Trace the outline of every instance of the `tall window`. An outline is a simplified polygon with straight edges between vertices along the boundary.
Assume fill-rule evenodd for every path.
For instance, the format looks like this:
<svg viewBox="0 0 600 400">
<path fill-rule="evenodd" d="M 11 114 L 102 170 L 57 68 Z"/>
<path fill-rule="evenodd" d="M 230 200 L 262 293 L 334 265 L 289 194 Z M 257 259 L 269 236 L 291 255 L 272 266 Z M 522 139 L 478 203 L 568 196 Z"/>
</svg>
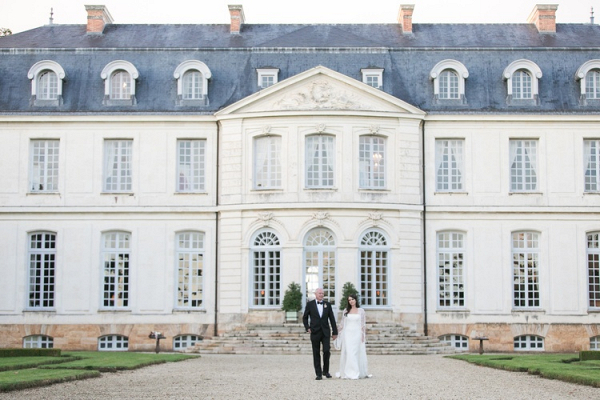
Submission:
<svg viewBox="0 0 600 400">
<path fill-rule="evenodd" d="M 103 235 L 102 249 L 103 269 L 103 302 L 102 306 L 106 308 L 126 308 L 129 306 L 130 280 L 130 270 L 129 266 L 130 258 L 130 234 L 123 232 L 108 232 Z"/>
<path fill-rule="evenodd" d="M 334 306 L 336 303 L 336 287 L 335 283 L 336 267 L 336 247 L 335 239 L 330 230 L 320 228 L 311 231 L 308 235 L 305 242 L 305 277 L 306 289 L 305 296 L 306 300 L 317 288 L 321 287 L 324 291 L 325 296 Z"/>
<path fill-rule="evenodd" d="M 177 192 L 201 192 L 205 190 L 205 154 L 206 140 L 178 140 L 177 144 L 178 158 L 177 179 L 178 177 Z"/>
<path fill-rule="evenodd" d="M 306 186 L 310 188 L 330 188 L 334 186 L 335 150 L 335 140 L 333 136 L 322 135 L 306 136 L 306 147 L 305 151 L 306 155 Z"/>
<path fill-rule="evenodd" d="M 464 140 L 436 140 L 436 190 L 439 191 L 461 191 L 464 189 L 463 184 L 463 154 Z"/>
<path fill-rule="evenodd" d="M 359 187 L 365 189 L 384 189 L 386 184 L 385 173 L 385 152 L 386 142 L 384 138 L 373 136 L 361 136 L 359 140 Z"/>
<path fill-rule="evenodd" d="M 203 306 L 203 284 L 204 262 L 204 234 L 200 232 L 185 232 L 177 235 L 177 308 L 199 308 Z"/>
<path fill-rule="evenodd" d="M 281 248 L 279 239 L 276 234 L 270 231 L 259 232 L 253 242 L 252 249 L 252 305 L 258 307 L 275 307 L 280 305 L 281 267 Z"/>
<path fill-rule="evenodd" d="M 58 78 L 56 73 L 49 70 L 47 70 L 40 73 L 38 77 L 37 93 L 36 95 L 38 99 L 43 100 L 54 100 L 58 98 Z"/>
<path fill-rule="evenodd" d="M 537 190 L 537 140 L 510 140 L 510 161 L 511 165 L 510 170 L 511 184 L 510 188 L 512 192 L 528 192 Z"/>
<path fill-rule="evenodd" d="M 539 260 L 539 237 L 538 233 L 532 232 L 517 232 L 512 234 L 513 285 L 513 306 L 516 308 L 535 308 L 540 306 L 539 275 L 539 270 L 538 266 Z"/>
<path fill-rule="evenodd" d="M 525 70 L 521 69 L 514 72 L 512 76 L 512 93 L 513 99 L 533 99 L 532 90 L 532 78 L 529 72 Z"/>
<path fill-rule="evenodd" d="M 600 232 L 595 232 L 587 234 L 587 254 L 588 276 L 588 287 L 589 307 L 595 309 L 600 309 Z"/>
<path fill-rule="evenodd" d="M 131 192 L 132 188 L 132 140 L 105 140 L 104 147 L 105 156 L 104 169 L 104 192 Z"/>
<path fill-rule="evenodd" d="M 110 99 L 117 100 L 130 100 L 132 92 L 131 89 L 131 78 L 130 74 L 126 71 L 122 70 L 116 70 L 112 75 L 110 80 L 111 84 L 110 91 Z"/>
<path fill-rule="evenodd" d="M 53 348 L 53 338 L 49 336 L 43 335 L 32 335 L 23 338 L 23 348 Z"/>
<path fill-rule="evenodd" d="M 28 307 L 33 308 L 54 308 L 56 257 L 56 233 L 34 233 L 29 236 L 29 280 Z"/>
<path fill-rule="evenodd" d="M 254 139 L 254 151 L 255 157 L 254 161 L 255 189 L 267 189 L 280 188 L 282 183 L 281 147 L 281 136 L 267 136 Z"/>
<path fill-rule="evenodd" d="M 439 80 L 439 99 L 456 99 L 460 98 L 459 91 L 459 78 L 456 72 L 450 69 L 446 69 L 440 73 Z"/>
<path fill-rule="evenodd" d="M 464 270 L 464 239 L 462 233 L 450 232 L 438 233 L 437 241 L 438 253 L 438 307 L 449 308 L 465 307 Z"/>
<path fill-rule="evenodd" d="M 59 155 L 59 140 L 31 140 L 31 147 L 30 172 L 30 188 L 32 192 L 54 192 L 58 191 Z"/>
<path fill-rule="evenodd" d="M 388 247 L 387 240 L 384 235 L 376 231 L 369 231 L 362 237 L 359 248 L 360 260 L 360 281 L 361 301 L 364 306 L 387 306 L 389 303 L 389 294 L 388 257 Z"/>
<path fill-rule="evenodd" d="M 585 192 L 596 192 L 600 191 L 600 140 L 584 140 L 584 188 Z"/>
<path fill-rule="evenodd" d="M 196 70 L 189 70 L 184 73 L 183 78 L 183 99 L 194 100 L 201 99 L 203 94 L 203 90 L 202 85 L 204 80 L 200 72 Z"/>
<path fill-rule="evenodd" d="M 595 69 L 589 71 L 586 75 L 585 80 L 586 90 L 585 94 L 588 99 L 600 99 L 600 70 Z"/>
</svg>

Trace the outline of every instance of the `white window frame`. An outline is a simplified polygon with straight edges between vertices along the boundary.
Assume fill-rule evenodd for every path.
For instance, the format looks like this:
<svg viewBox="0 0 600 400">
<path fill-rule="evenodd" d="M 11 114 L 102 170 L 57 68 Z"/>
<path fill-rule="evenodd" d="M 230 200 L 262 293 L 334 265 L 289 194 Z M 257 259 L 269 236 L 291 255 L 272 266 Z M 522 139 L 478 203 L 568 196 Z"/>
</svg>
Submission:
<svg viewBox="0 0 600 400">
<path fill-rule="evenodd" d="M 62 91 L 63 81 L 66 76 L 64 69 L 56 62 L 49 60 L 42 60 L 33 65 L 28 72 L 28 77 L 31 81 L 31 94 L 34 106 L 59 106 L 62 102 Z M 46 90 L 45 89 L 40 81 L 40 77 L 47 72 L 53 73 L 56 78 L 56 88 L 49 95 L 45 95 Z"/>
<path fill-rule="evenodd" d="M 53 338 L 49 336 L 45 335 L 31 335 L 23 338 L 23 348 L 53 348 Z"/>
<path fill-rule="evenodd" d="M 363 135 L 359 137 L 359 188 L 364 189 L 381 190 L 386 188 L 387 175 L 386 162 L 387 138 L 382 136 L 370 135 Z"/>
<path fill-rule="evenodd" d="M 509 103 L 514 100 L 519 101 L 533 101 L 537 103 L 539 96 L 539 79 L 541 79 L 543 75 L 541 70 L 538 65 L 531 61 L 525 59 L 521 59 L 513 62 L 507 66 L 503 72 L 503 79 L 507 81 L 507 94 Z M 531 96 L 526 98 L 520 97 L 516 97 L 513 91 L 514 87 L 513 82 L 513 77 L 517 71 L 523 71 L 528 74 L 531 79 Z"/>
<path fill-rule="evenodd" d="M 131 286 L 133 282 L 131 278 L 131 236 L 130 232 L 116 231 L 102 233 L 101 254 L 101 290 L 102 296 L 100 309 L 124 309 L 126 310 L 131 308 L 130 300 L 132 296 Z"/>
<path fill-rule="evenodd" d="M 136 81 L 139 76 L 139 74 L 135 66 L 130 62 L 122 60 L 117 60 L 111 62 L 104 67 L 101 73 L 101 77 L 105 82 L 104 104 L 109 105 L 132 105 L 136 104 Z M 117 97 L 113 97 L 113 78 L 118 75 L 115 74 L 122 71 L 129 75 L 129 85 L 128 89 L 129 93 L 129 98 L 124 98 L 121 96 Z"/>
<path fill-rule="evenodd" d="M 176 298 L 175 303 L 177 309 L 189 309 L 196 310 L 205 308 L 204 301 L 204 280 L 206 256 L 205 251 L 205 233 L 197 231 L 180 232 L 176 236 L 176 280 Z"/>
<path fill-rule="evenodd" d="M 390 306 L 391 272 L 391 266 L 389 240 L 383 231 L 376 229 L 370 229 L 361 236 L 358 252 L 359 264 L 359 276 L 361 305 L 367 308 L 386 308 Z"/>
<path fill-rule="evenodd" d="M 513 309 L 540 309 L 541 302 L 540 277 L 540 233 L 531 231 L 520 231 L 511 233 L 511 249 L 513 293 Z"/>
<path fill-rule="evenodd" d="M 278 83 L 278 78 L 279 68 L 256 68 L 257 74 L 257 80 L 258 78 L 257 84 L 259 88 L 264 89 Z"/>
<path fill-rule="evenodd" d="M 586 251 L 587 274 L 588 280 L 588 308 L 595 311 L 600 310 L 600 232 L 587 232 Z"/>
<path fill-rule="evenodd" d="M 206 191 L 205 187 L 206 171 L 206 139 L 177 139 L 177 167 L 176 192 L 183 193 L 202 193 Z"/>
<path fill-rule="evenodd" d="M 250 260 L 251 264 L 250 271 L 251 284 L 250 297 L 250 308 L 280 308 L 281 304 L 281 280 L 283 269 L 282 260 L 283 262 L 281 242 L 277 233 L 272 230 L 268 229 L 258 231 L 253 237 L 251 243 Z"/>
<path fill-rule="evenodd" d="M 461 232 L 447 231 L 437 233 L 437 297 L 437 307 L 440 309 L 463 309 L 466 307 L 465 268 L 465 235 Z"/>
<path fill-rule="evenodd" d="M 110 335 L 105 335 L 98 338 L 98 351 L 128 351 L 128 337 L 123 335 L 113 334 L 108 334 Z"/>
<path fill-rule="evenodd" d="M 600 192 L 600 139 L 584 139 L 584 192 L 589 193 L 596 193 Z"/>
<path fill-rule="evenodd" d="M 590 350 L 593 351 L 600 351 L 600 335 L 598 336 L 590 337 Z"/>
<path fill-rule="evenodd" d="M 436 192 L 462 192 L 465 190 L 464 183 L 464 156 L 465 139 L 435 139 L 436 183 Z"/>
<path fill-rule="evenodd" d="M 540 336 L 536 335 L 522 335 L 514 337 L 513 346 L 514 351 L 544 351 L 544 338 Z"/>
<path fill-rule="evenodd" d="M 57 267 L 57 234 L 53 232 L 38 231 L 40 232 L 33 232 L 28 235 L 28 264 L 27 309 L 31 309 L 42 310 L 46 309 L 51 310 L 55 308 L 55 291 Z"/>
<path fill-rule="evenodd" d="M 185 334 L 181 335 L 173 337 L 173 351 L 181 352 L 185 351 L 189 347 L 193 347 L 197 343 L 202 341 L 202 337 L 200 335 Z"/>
<path fill-rule="evenodd" d="M 103 193 L 132 193 L 133 175 L 133 139 L 104 139 L 104 164 Z"/>
<path fill-rule="evenodd" d="M 539 174 L 538 165 L 538 139 L 509 139 L 509 161 L 510 193 L 529 193 L 538 191 L 538 178 Z"/>
<path fill-rule="evenodd" d="M 304 265 L 304 300 L 307 301 L 317 288 L 322 288 L 328 301 L 335 306 L 337 297 L 336 294 L 336 272 L 337 268 L 336 247 L 336 239 L 334 234 L 328 228 L 315 228 L 308 232 L 305 238 L 303 255 Z"/>
<path fill-rule="evenodd" d="M 282 160 L 282 137 L 277 135 L 268 135 L 266 136 L 258 136 L 253 139 L 254 161 L 254 177 L 253 181 L 255 190 L 282 189 L 282 175 L 283 171 Z"/>
<path fill-rule="evenodd" d="M 466 80 L 469 76 L 469 73 L 466 67 L 459 61 L 450 59 L 446 59 L 439 62 L 434 66 L 430 72 L 430 79 L 432 79 L 434 84 L 434 97 L 439 100 L 448 101 L 465 100 L 465 94 Z M 457 84 L 458 84 L 456 97 L 445 96 L 450 92 L 444 93 L 440 88 L 440 79 L 445 71 L 454 73 L 457 79 Z"/>
<path fill-rule="evenodd" d="M 305 177 L 306 187 L 311 189 L 328 188 L 333 188 L 335 184 L 335 166 L 336 138 L 332 135 L 317 134 L 305 136 L 305 166 L 306 164 Z"/>
<path fill-rule="evenodd" d="M 363 68 L 361 70 L 362 78 L 362 82 L 368 85 L 377 89 L 383 89 L 383 73 L 384 69 L 380 68 Z"/>
<path fill-rule="evenodd" d="M 579 67 L 576 72 L 575 77 L 580 83 L 580 97 L 585 103 L 585 100 L 600 100 L 600 59 L 594 59 L 586 62 Z M 596 79 L 594 79 L 593 86 L 589 84 L 589 73 L 596 73 Z M 589 90 L 590 86 L 594 89 L 592 94 Z"/>
<path fill-rule="evenodd" d="M 186 60 L 177 66 L 174 72 L 173 76 L 177 81 L 177 101 L 178 105 L 209 105 L 208 94 L 208 80 L 212 78 L 212 73 L 206 64 L 198 60 Z M 196 72 L 200 73 L 201 84 L 199 96 L 187 97 L 185 92 L 186 90 L 184 83 L 184 78 L 187 72 Z"/>
<path fill-rule="evenodd" d="M 439 339 L 442 343 L 446 343 L 455 348 L 459 351 L 469 351 L 469 339 L 466 335 L 451 334 L 447 334 L 439 337 Z"/>
<path fill-rule="evenodd" d="M 56 139 L 32 139 L 30 142 L 30 178 L 29 189 L 31 193 L 58 193 L 59 171 L 60 140 Z"/>
</svg>

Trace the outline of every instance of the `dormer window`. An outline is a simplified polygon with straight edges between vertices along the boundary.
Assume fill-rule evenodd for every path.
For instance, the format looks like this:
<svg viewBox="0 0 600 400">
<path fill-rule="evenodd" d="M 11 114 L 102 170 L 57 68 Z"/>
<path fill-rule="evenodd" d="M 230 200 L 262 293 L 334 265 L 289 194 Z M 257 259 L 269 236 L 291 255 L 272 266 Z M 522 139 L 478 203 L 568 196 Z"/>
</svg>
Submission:
<svg viewBox="0 0 600 400">
<path fill-rule="evenodd" d="M 275 68 L 263 68 L 257 69 L 258 79 L 258 88 L 264 89 L 277 83 L 278 81 L 278 75 L 279 69 Z"/>
<path fill-rule="evenodd" d="M 588 61 L 578 68 L 575 78 L 580 81 L 580 105 L 587 105 L 590 103 L 596 105 L 600 105 L 600 60 L 597 59 Z"/>
<path fill-rule="evenodd" d="M 382 75 L 384 70 L 379 68 L 361 68 L 362 78 L 362 82 L 368 85 L 378 89 L 382 89 L 383 83 Z"/>
<path fill-rule="evenodd" d="M 177 97 L 176 104 L 180 106 L 204 106 L 209 104 L 208 93 L 208 80 L 212 75 L 210 70 L 203 62 L 195 60 L 187 60 L 180 64 L 174 72 L 174 77 L 177 81 Z"/>
<path fill-rule="evenodd" d="M 28 77 L 32 82 L 32 88 L 31 101 L 33 106 L 44 106 L 57 107 L 62 104 L 62 84 L 65 77 L 65 73 L 62 67 L 56 62 L 48 60 L 44 60 L 33 65 L 28 72 Z"/>
<path fill-rule="evenodd" d="M 110 63 L 105 66 L 101 73 L 101 78 L 105 80 L 104 104 L 110 106 L 121 106 L 134 105 L 137 103 L 135 95 L 135 80 L 140 76 L 134 65 L 129 62 L 121 60 L 117 60 Z"/>
<path fill-rule="evenodd" d="M 430 73 L 430 77 L 433 81 L 434 85 L 434 102 L 444 104 L 466 104 L 465 89 L 465 81 L 469 74 L 467 68 L 460 62 L 455 60 L 447 59 L 436 64 Z"/>
<path fill-rule="evenodd" d="M 542 71 L 534 62 L 523 59 L 512 62 L 503 72 L 503 77 L 507 82 L 507 104 L 511 105 L 535 105 L 539 104 L 538 80 L 542 77 Z"/>
</svg>

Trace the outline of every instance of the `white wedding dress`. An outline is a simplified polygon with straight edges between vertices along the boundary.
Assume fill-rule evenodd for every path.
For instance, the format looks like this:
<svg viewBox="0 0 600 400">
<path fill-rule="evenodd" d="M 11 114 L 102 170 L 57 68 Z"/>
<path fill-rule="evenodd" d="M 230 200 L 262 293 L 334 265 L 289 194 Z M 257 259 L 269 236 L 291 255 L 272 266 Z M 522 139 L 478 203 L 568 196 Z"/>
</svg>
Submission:
<svg viewBox="0 0 600 400">
<path fill-rule="evenodd" d="M 339 330 L 340 348 L 341 352 L 340 357 L 340 369 L 336 376 L 345 379 L 356 379 L 370 377 L 368 374 L 368 366 L 366 352 L 366 317 L 363 309 L 359 308 L 357 314 L 349 314 L 343 315 Z"/>
</svg>

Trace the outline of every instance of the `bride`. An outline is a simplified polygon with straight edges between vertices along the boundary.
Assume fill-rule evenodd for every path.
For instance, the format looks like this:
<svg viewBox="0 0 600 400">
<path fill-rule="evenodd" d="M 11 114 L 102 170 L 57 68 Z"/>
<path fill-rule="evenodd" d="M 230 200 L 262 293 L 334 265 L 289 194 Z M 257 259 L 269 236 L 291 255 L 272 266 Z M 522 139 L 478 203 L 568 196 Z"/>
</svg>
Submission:
<svg viewBox="0 0 600 400">
<path fill-rule="evenodd" d="M 338 327 L 340 348 L 341 352 L 340 357 L 340 371 L 335 375 L 344 379 L 356 379 L 369 377 L 366 353 L 366 345 L 365 341 L 366 333 L 366 318 L 365 311 L 360 306 L 356 294 L 350 294 L 348 298 L 348 305 L 343 314 L 340 326 Z"/>
</svg>

